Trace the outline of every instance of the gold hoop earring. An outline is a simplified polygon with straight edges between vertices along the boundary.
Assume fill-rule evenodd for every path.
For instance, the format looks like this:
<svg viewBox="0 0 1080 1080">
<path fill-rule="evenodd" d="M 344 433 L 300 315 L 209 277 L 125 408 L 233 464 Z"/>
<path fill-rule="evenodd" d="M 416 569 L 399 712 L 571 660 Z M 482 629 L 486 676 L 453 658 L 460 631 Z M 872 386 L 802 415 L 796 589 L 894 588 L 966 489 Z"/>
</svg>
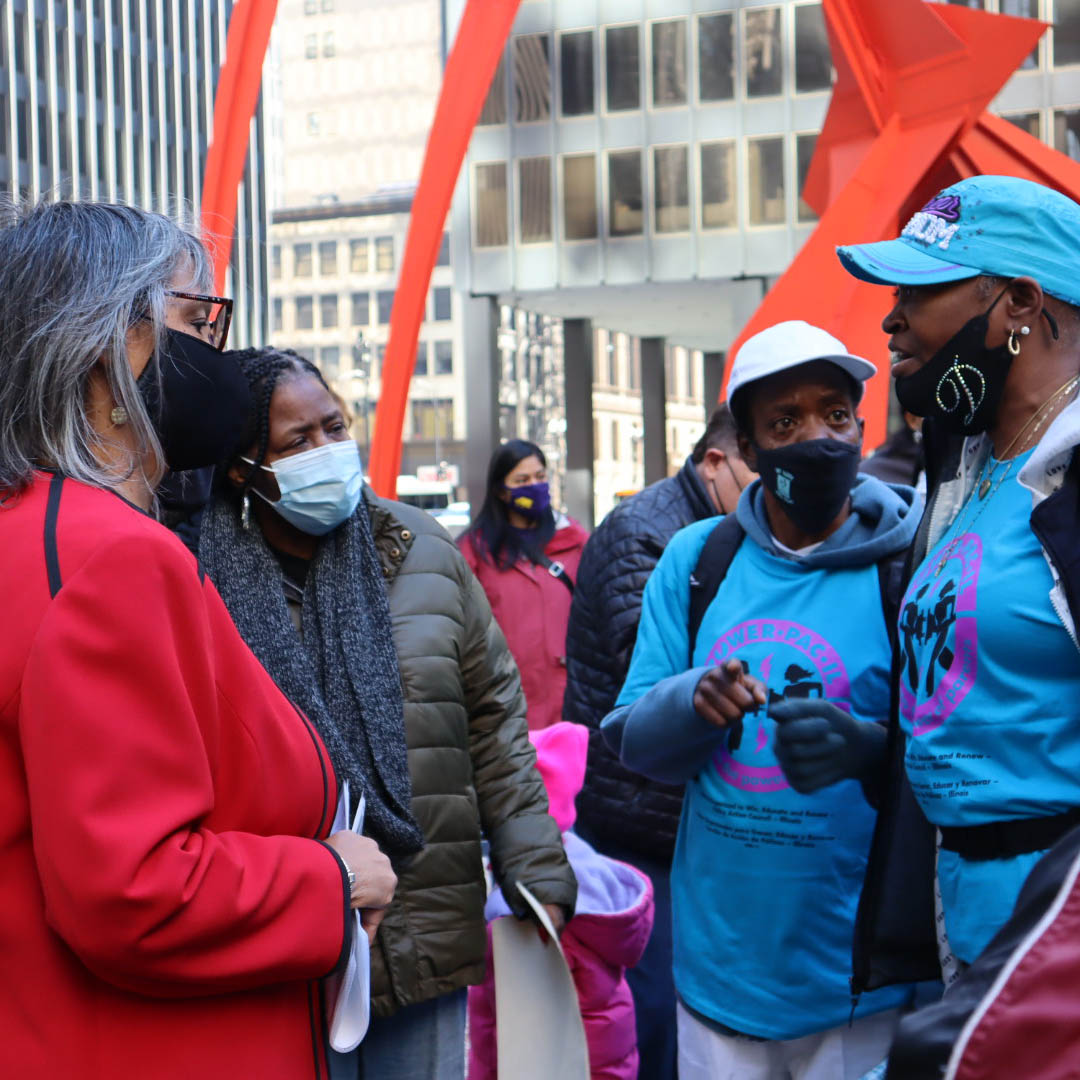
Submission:
<svg viewBox="0 0 1080 1080">
<path fill-rule="evenodd" d="M 1007 347 L 1010 354 L 1014 357 L 1019 356 L 1021 349 L 1017 330 L 1014 328 L 1009 331 L 1009 337 L 1007 343 Z"/>
</svg>

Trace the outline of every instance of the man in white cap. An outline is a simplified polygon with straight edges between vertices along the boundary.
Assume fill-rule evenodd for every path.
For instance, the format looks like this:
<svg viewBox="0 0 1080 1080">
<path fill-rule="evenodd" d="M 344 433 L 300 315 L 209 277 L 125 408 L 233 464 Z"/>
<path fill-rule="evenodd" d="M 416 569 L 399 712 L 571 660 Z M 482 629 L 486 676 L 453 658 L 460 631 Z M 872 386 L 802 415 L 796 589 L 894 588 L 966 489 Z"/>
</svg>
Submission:
<svg viewBox="0 0 1080 1080">
<path fill-rule="evenodd" d="M 742 1080 L 853 1080 L 882 1059 L 909 987 L 864 994 L 853 1009 L 848 989 L 853 925 L 875 814 L 856 779 L 866 761 L 882 759 L 891 659 L 889 601 L 892 569 L 912 539 L 920 513 L 914 491 L 858 475 L 863 433 L 856 409 L 874 367 L 822 329 L 797 321 L 780 323 L 747 340 L 735 359 L 728 390 L 742 455 L 761 478 L 745 490 L 733 515 L 689 526 L 674 536 L 648 583 L 633 660 L 616 708 L 604 722 L 604 733 L 626 765 L 657 780 L 687 784 L 672 874 L 675 982 L 679 997 L 679 1073 L 681 1080 L 738 1077 Z M 829 726 L 824 762 L 814 730 L 808 759 L 801 741 L 784 741 L 784 724 L 821 699 L 839 707 L 810 722 Z M 810 796 L 800 794 L 804 772 L 817 784 L 824 768 L 833 784 Z"/>
</svg>

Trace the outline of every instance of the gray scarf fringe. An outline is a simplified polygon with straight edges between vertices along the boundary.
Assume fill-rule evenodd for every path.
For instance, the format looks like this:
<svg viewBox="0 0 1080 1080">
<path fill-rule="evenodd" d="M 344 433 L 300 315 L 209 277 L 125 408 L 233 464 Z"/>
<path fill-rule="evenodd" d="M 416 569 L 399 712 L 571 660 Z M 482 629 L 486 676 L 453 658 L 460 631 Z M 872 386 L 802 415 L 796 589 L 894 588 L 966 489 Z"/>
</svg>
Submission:
<svg viewBox="0 0 1080 1080">
<path fill-rule="evenodd" d="M 340 782 L 347 777 L 354 797 L 363 790 L 367 801 L 365 831 L 390 855 L 407 855 L 423 847 L 423 835 L 410 810 L 411 790 L 404 731 L 403 694 L 383 576 L 363 499 L 354 516 L 323 539 L 309 570 L 302 610 L 303 642 L 295 630 L 284 593 L 282 571 L 253 518 L 251 529 L 243 529 L 236 507 L 217 494 L 204 513 L 199 546 L 200 561 L 220 593 L 242 637 L 288 697 L 309 717 L 324 741 Z"/>
</svg>

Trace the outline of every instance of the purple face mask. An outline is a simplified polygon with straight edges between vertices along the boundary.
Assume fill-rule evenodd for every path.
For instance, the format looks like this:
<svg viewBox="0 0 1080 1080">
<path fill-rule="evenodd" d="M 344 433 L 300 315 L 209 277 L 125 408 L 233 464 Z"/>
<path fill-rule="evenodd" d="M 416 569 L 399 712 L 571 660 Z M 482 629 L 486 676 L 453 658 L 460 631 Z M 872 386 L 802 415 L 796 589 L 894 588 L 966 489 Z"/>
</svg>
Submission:
<svg viewBox="0 0 1080 1080">
<path fill-rule="evenodd" d="M 539 520 L 551 505 L 549 484 L 546 482 L 521 485 L 506 489 L 510 495 L 509 507 L 525 518 L 532 520 Z"/>
</svg>

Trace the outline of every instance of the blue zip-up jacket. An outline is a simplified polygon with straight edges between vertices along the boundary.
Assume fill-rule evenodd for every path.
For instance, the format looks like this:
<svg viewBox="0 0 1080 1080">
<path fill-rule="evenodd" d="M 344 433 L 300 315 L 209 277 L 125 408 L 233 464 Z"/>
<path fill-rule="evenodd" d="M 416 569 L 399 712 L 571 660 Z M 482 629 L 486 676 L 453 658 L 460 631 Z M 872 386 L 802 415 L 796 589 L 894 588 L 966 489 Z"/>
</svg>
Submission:
<svg viewBox="0 0 1080 1080">
<path fill-rule="evenodd" d="M 790 790 L 771 750 L 773 723 L 764 707 L 747 716 L 740 748 L 729 747 L 727 733 L 702 719 L 692 707 L 696 685 L 709 667 L 735 657 L 768 687 L 770 702 L 785 697 L 824 697 L 868 721 L 883 721 L 888 709 L 891 652 L 876 564 L 909 546 L 919 518 L 915 492 L 862 476 L 852 491 L 852 514 L 840 529 L 805 557 L 791 558 L 776 547 L 768 526 L 760 482 L 747 489 L 736 512 L 745 537 L 700 625 L 691 670 L 687 669 L 690 577 L 714 522 L 697 523 L 675 535 L 647 585 L 635 653 L 617 707 L 604 722 L 604 733 L 627 766 L 660 781 L 688 783 L 672 873 L 676 987 L 690 1009 L 726 1028 L 765 1039 L 793 1039 L 845 1023 L 852 1009 L 848 991 L 853 922 L 875 815 L 855 781 L 847 781 L 808 797 Z M 891 1008 L 909 996 L 904 987 L 862 997 L 856 1016 Z"/>
</svg>

